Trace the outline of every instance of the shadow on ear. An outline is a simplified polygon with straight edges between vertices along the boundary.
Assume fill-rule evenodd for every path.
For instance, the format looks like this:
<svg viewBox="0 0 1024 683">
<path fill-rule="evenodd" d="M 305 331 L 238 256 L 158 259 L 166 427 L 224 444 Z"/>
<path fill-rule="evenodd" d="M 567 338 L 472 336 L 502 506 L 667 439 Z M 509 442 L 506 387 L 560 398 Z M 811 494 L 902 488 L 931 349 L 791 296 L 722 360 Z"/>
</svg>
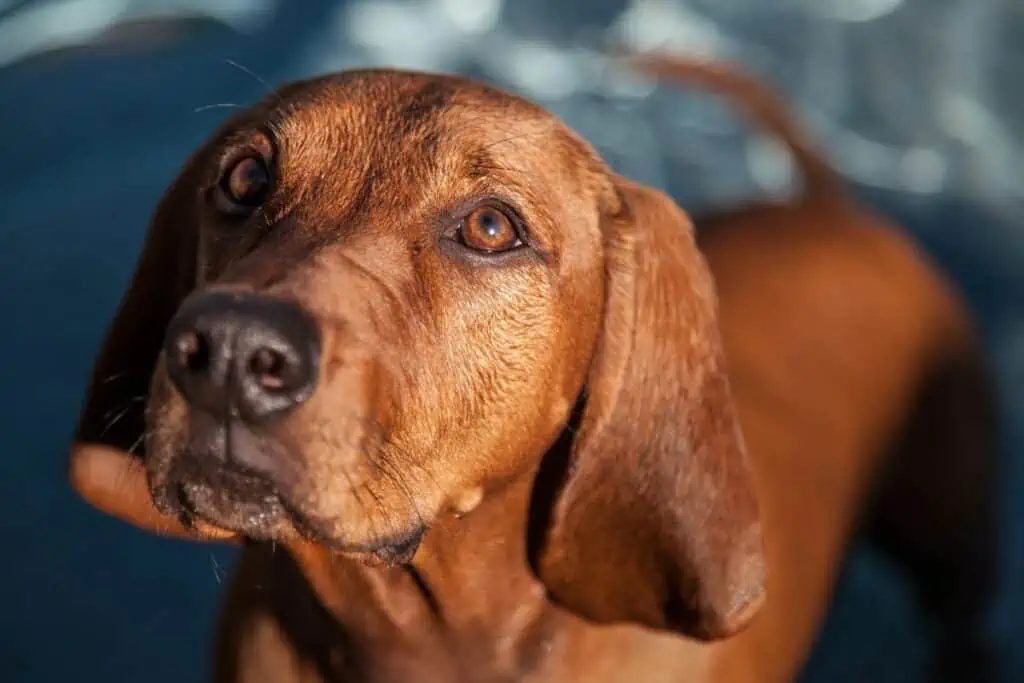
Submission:
<svg viewBox="0 0 1024 683">
<path fill-rule="evenodd" d="M 601 623 L 630 622 L 706 640 L 722 638 L 741 630 L 758 610 L 764 595 L 765 569 L 758 512 L 743 441 L 734 410 L 716 320 L 716 300 L 709 272 L 693 241 L 692 227 L 686 214 L 665 194 L 617 179 L 618 208 L 605 221 L 606 298 L 603 327 L 590 372 L 580 425 L 538 545 L 531 549 L 531 561 L 554 601 L 582 617 Z"/>
<path fill-rule="evenodd" d="M 162 198 L 148 232 L 132 279 L 108 329 L 95 363 L 70 454 L 69 473 L 72 487 L 93 506 L 147 528 L 147 521 L 159 519 L 158 513 L 152 509 L 142 470 L 135 456 L 141 456 L 145 426 L 145 411 L 150 385 L 168 323 L 183 299 L 195 286 L 198 248 L 196 196 L 184 190 L 193 186 L 188 166 Z M 161 531 L 169 531 L 170 521 L 164 517 L 159 525 Z M 138 519 L 130 516 L 136 510 Z"/>
</svg>

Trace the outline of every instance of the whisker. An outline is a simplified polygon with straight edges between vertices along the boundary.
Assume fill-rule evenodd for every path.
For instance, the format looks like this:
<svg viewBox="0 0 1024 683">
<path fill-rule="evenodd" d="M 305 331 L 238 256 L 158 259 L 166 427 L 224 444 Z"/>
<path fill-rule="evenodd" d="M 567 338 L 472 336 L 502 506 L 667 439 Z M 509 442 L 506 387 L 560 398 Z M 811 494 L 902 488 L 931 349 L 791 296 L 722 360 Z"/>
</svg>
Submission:
<svg viewBox="0 0 1024 683">
<path fill-rule="evenodd" d="M 398 467 L 393 458 L 389 457 L 390 453 L 401 454 L 403 463 L 421 476 L 415 477 L 417 485 L 426 488 L 431 492 L 441 492 L 441 487 L 434 477 L 432 472 L 407 449 L 386 435 L 384 428 L 377 420 L 367 420 L 369 426 L 381 441 L 375 449 L 364 449 L 364 455 L 382 475 L 399 493 L 405 497 L 421 525 L 424 521 L 424 515 L 409 479 L 410 472 L 404 471 Z"/>
<path fill-rule="evenodd" d="M 215 556 L 213 552 L 210 552 L 210 557 L 211 567 L 215 580 L 219 586 L 221 585 L 224 574 L 222 569 L 217 561 Z"/>
<path fill-rule="evenodd" d="M 376 461 L 371 451 L 365 451 L 364 455 L 371 464 L 372 468 L 386 481 L 391 483 L 394 489 L 406 498 L 413 510 L 417 513 L 417 517 L 420 517 L 417 505 L 414 498 L 400 477 L 389 467 L 389 463 L 382 461 Z M 378 502 L 378 508 L 385 514 L 387 524 L 393 535 L 397 527 L 394 520 L 376 494 L 372 486 L 367 486 L 367 490 L 373 495 Z"/>
<path fill-rule="evenodd" d="M 371 512 L 378 512 L 377 517 L 386 516 L 383 512 L 383 503 L 380 499 L 368 484 L 369 478 L 360 485 L 356 485 L 352 477 L 348 467 L 341 468 L 343 475 L 348 483 L 350 492 L 362 511 L 367 517 L 372 519 L 374 516 Z M 353 444 L 343 443 L 339 440 L 337 433 L 331 434 L 328 432 L 330 436 L 329 443 L 333 448 L 349 447 Z M 360 489 L 365 490 L 373 498 L 376 505 L 373 511 L 368 507 L 360 495 Z"/>
<path fill-rule="evenodd" d="M 390 536 L 398 534 L 399 528 L 389 508 L 374 487 L 374 480 L 372 476 L 368 477 L 359 485 L 355 484 L 347 467 L 341 469 L 349 484 L 349 490 L 363 512 L 370 519 L 374 526 L 380 526 L 385 528 Z M 355 444 L 341 442 L 337 430 L 321 430 L 324 434 L 329 445 L 333 448 L 353 448 Z M 360 423 L 364 426 L 373 426 L 372 422 L 362 419 L 354 415 L 349 415 L 344 418 Z M 361 449 L 372 471 L 381 471 L 375 469 L 373 459 L 365 449 Z M 363 497 L 363 492 L 372 498 L 373 506 L 368 506 Z M 371 429 L 371 435 L 376 435 L 375 431 Z"/>
<path fill-rule="evenodd" d="M 407 515 L 414 516 L 417 524 L 421 526 L 426 522 L 424 511 L 421 506 L 422 495 L 417 496 L 417 491 L 432 494 L 443 491 L 434 473 L 408 449 L 390 437 L 379 420 L 350 413 L 349 412 L 311 426 L 328 449 L 343 451 L 358 450 L 369 470 L 369 475 L 356 484 L 353 468 L 339 468 L 348 485 L 348 491 L 373 528 L 392 536 L 404 531 L 404 525 L 395 514 L 397 510 L 388 503 L 379 486 L 388 487 L 408 503 Z M 352 443 L 348 437 L 354 431 L 346 428 L 355 425 L 364 428 L 366 441 L 360 444 Z"/>
<path fill-rule="evenodd" d="M 127 479 L 131 474 L 133 470 L 144 470 L 144 465 L 142 461 L 137 459 L 132 459 L 127 463 L 127 467 L 118 476 L 118 478 L 114 485 L 114 489 L 124 489 L 127 484 Z"/>
<path fill-rule="evenodd" d="M 481 149 L 487 150 L 498 145 L 533 135 L 539 134 L 535 132 L 525 132 L 522 133 L 506 137 L 486 145 Z"/>
<path fill-rule="evenodd" d="M 417 458 L 408 450 L 389 437 L 383 436 L 383 448 L 380 450 L 388 449 L 402 456 L 404 462 L 424 476 L 429 481 L 423 482 L 422 479 L 419 483 L 428 485 L 436 491 L 440 491 L 442 487 L 436 479 L 430 469 Z M 380 462 L 387 462 L 387 466 L 395 466 L 390 460 L 381 459 Z"/>
<path fill-rule="evenodd" d="M 394 464 L 389 462 L 385 459 L 380 459 L 377 464 L 380 472 L 394 487 L 398 491 L 404 496 L 409 503 L 411 508 L 416 515 L 418 522 L 422 524 L 423 520 L 423 516 L 413 492 L 411 488 L 403 475 L 395 469 Z"/>
<path fill-rule="evenodd" d="M 140 447 L 144 442 L 147 436 L 145 432 L 136 439 L 136 440 L 130 447 L 128 450 L 128 453 L 133 456 L 137 456 L 136 449 Z"/>
<path fill-rule="evenodd" d="M 273 89 L 266 80 L 258 75 L 250 69 L 233 60 L 225 58 L 224 61 L 228 64 L 249 75 L 263 85 L 267 93 L 274 93 Z"/>
<path fill-rule="evenodd" d="M 144 394 L 141 394 L 130 398 L 125 401 L 126 405 L 145 401 L 148 397 Z M 109 417 L 113 413 L 115 409 L 112 409 L 106 413 L 103 417 Z"/>
<path fill-rule="evenodd" d="M 362 513 L 368 517 L 372 517 L 369 510 L 359 494 L 359 490 L 361 487 L 356 485 L 352 478 L 350 473 L 347 468 L 342 468 L 342 472 L 349 486 L 349 491 L 359 506 Z"/>
<path fill-rule="evenodd" d="M 104 436 L 107 432 L 129 413 L 135 403 L 147 400 L 145 395 L 132 398 L 127 401 L 125 406 L 104 426 L 100 434 L 100 437 Z M 115 409 L 107 412 L 103 419 L 107 419 Z"/>
<path fill-rule="evenodd" d="M 228 108 L 243 109 L 243 106 L 235 103 L 215 103 L 198 107 L 193 109 L 192 113 L 198 113 L 209 110 L 223 108 Z"/>
</svg>

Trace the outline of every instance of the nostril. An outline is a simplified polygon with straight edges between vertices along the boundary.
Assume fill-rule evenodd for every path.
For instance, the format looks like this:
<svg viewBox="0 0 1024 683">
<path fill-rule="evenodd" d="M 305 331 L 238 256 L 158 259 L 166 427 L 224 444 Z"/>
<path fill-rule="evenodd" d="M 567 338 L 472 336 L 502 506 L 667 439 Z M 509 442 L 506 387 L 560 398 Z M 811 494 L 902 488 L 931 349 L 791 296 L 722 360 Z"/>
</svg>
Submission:
<svg viewBox="0 0 1024 683">
<path fill-rule="evenodd" d="M 250 357 L 247 364 L 249 373 L 257 382 L 261 388 L 269 392 L 283 391 L 287 388 L 286 374 L 288 362 L 283 354 L 269 347 L 262 347 L 255 350 Z"/>
<path fill-rule="evenodd" d="M 178 365 L 193 374 L 201 373 L 207 370 L 211 361 L 211 351 L 209 342 L 205 336 L 193 331 L 188 331 L 183 333 L 176 338 L 173 346 Z"/>
<path fill-rule="evenodd" d="M 320 342 L 320 332 L 316 321 L 296 304 L 259 295 L 215 291 L 197 295 L 187 300 L 169 323 L 163 348 L 168 378 L 190 407 L 222 419 L 235 418 L 254 423 L 282 414 L 306 400 L 314 391 L 318 377 Z"/>
</svg>

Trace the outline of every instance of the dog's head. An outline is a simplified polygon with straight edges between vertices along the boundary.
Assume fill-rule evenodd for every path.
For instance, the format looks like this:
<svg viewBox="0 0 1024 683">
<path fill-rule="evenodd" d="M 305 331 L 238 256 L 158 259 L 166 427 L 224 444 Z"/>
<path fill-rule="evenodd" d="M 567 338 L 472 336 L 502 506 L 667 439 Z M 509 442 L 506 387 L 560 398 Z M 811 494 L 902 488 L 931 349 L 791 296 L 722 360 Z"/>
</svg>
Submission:
<svg viewBox="0 0 1024 683">
<path fill-rule="evenodd" d="M 469 513 L 478 502 L 516 477 L 532 475 L 579 405 L 584 407 L 567 469 L 532 562 L 555 599 L 582 616 L 601 621 L 631 621 L 712 639 L 745 624 L 764 591 L 760 530 L 715 322 L 715 295 L 686 216 L 667 196 L 616 177 L 584 142 L 548 113 L 519 98 L 458 78 L 389 71 L 356 71 L 289 86 L 230 120 L 193 156 L 160 203 L 131 284 L 100 353 L 78 441 L 142 448 L 152 495 L 159 509 L 258 538 L 283 540 L 299 535 L 340 551 L 406 560 L 439 515 Z"/>
</svg>

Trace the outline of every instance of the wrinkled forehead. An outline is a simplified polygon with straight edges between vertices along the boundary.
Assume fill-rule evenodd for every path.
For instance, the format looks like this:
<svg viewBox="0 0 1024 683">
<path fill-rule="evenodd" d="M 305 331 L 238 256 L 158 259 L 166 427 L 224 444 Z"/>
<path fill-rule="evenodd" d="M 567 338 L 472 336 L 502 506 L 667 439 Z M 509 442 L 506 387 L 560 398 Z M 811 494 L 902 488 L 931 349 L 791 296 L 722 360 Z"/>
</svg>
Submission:
<svg viewBox="0 0 1024 683">
<path fill-rule="evenodd" d="M 583 199 L 572 188 L 595 169 L 596 159 L 589 147 L 552 115 L 530 102 L 479 83 L 457 77 L 388 71 L 359 71 L 286 86 L 266 100 L 257 112 L 277 145 L 281 187 L 299 199 L 369 204 L 410 210 L 457 200 L 460 196 L 496 193 L 533 210 L 551 206 L 550 195 L 562 196 L 562 205 Z"/>
<path fill-rule="evenodd" d="M 528 101 L 478 83 L 457 77 L 389 71 L 356 71 L 290 86 L 281 90 L 269 115 L 293 157 L 312 163 L 319 158 L 326 161 L 338 153 L 359 153 L 374 160 L 413 163 L 433 160 L 443 164 L 462 160 L 467 172 L 484 170 L 502 156 L 522 155 L 521 164 L 526 164 L 548 144 L 571 145 L 570 134 L 556 118 Z"/>
</svg>

